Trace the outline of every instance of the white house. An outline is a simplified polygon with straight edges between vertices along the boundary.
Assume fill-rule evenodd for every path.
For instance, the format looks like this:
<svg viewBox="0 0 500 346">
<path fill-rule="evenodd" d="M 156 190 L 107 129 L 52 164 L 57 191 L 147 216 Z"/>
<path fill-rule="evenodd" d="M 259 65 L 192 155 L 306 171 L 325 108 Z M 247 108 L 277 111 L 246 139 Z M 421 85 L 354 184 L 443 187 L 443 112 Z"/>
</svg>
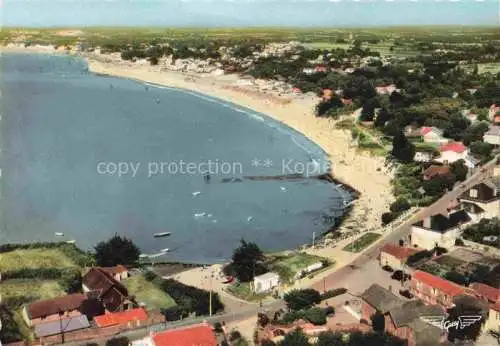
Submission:
<svg viewBox="0 0 500 346">
<path fill-rule="evenodd" d="M 483 218 L 492 218 L 500 216 L 500 177 L 496 176 L 492 178 L 474 186 L 463 194 L 461 195 L 459 199 L 464 208 L 468 210 L 470 215 L 479 215 Z"/>
<path fill-rule="evenodd" d="M 375 88 L 377 93 L 381 95 L 391 95 L 394 91 L 400 92 L 400 89 L 397 88 L 396 85 L 392 84 L 391 85 L 383 86 L 379 86 Z"/>
<path fill-rule="evenodd" d="M 254 289 L 255 293 L 261 293 L 268 292 L 275 288 L 279 286 L 280 280 L 279 274 L 273 272 L 269 272 L 262 275 L 254 277 L 253 284 L 254 282 Z"/>
<path fill-rule="evenodd" d="M 429 250 L 433 249 L 436 245 L 448 249 L 454 246 L 456 238 L 460 237 L 462 230 L 473 220 L 464 209 L 456 211 L 446 216 L 442 214 L 439 214 L 428 217 L 412 225 L 411 234 L 411 242 L 412 246 L 418 247 Z"/>
<path fill-rule="evenodd" d="M 495 145 L 500 145 L 500 126 L 498 126 L 494 125 L 493 127 L 492 125 L 488 131 L 484 133 L 483 137 L 483 141 L 490 144 Z"/>
<path fill-rule="evenodd" d="M 429 162 L 433 159 L 434 155 L 433 153 L 429 151 L 417 150 L 415 153 L 413 160 L 417 162 Z"/>
<path fill-rule="evenodd" d="M 471 157 L 468 149 L 465 145 L 460 142 L 453 142 L 442 145 L 439 149 L 440 155 L 434 160 L 443 164 L 450 164 L 459 160 L 465 160 L 465 165 L 469 168 L 474 168 L 476 164 L 476 160 Z"/>
<path fill-rule="evenodd" d="M 499 113 L 500 113 L 500 105 L 498 105 L 492 104 L 489 109 L 488 116 L 491 121 L 493 121 L 495 116 Z"/>
</svg>

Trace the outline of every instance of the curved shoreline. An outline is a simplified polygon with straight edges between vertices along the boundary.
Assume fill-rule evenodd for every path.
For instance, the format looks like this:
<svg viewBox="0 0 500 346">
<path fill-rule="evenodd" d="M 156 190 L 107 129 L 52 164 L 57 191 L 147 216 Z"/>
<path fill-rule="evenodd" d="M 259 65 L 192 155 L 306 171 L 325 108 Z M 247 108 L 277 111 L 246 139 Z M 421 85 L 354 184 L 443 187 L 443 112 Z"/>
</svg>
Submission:
<svg viewBox="0 0 500 346">
<path fill-rule="evenodd" d="M 382 213 L 386 211 L 393 198 L 391 191 L 390 177 L 384 170 L 384 158 L 370 156 L 364 153 L 359 153 L 353 145 L 350 132 L 336 129 L 335 122 L 328 119 L 315 117 L 313 113 L 317 98 L 294 98 L 290 101 L 277 96 L 234 86 L 237 76 L 233 75 L 225 75 L 220 77 L 193 75 L 172 71 L 165 71 L 158 66 L 142 65 L 115 59 L 107 55 L 84 54 L 84 55 L 67 52 L 41 50 L 34 48 L 12 48 L 0 47 L 1 51 L 23 53 L 59 53 L 79 56 L 86 60 L 90 72 L 97 74 L 132 79 L 142 83 L 150 83 L 160 87 L 176 88 L 186 92 L 196 93 L 201 97 L 207 96 L 210 98 L 248 109 L 266 116 L 300 134 L 322 149 L 330 163 L 329 180 L 340 183 L 350 190 L 355 191 L 358 198 L 345 219 L 343 224 L 350 223 L 349 229 L 355 227 L 367 229 L 375 229 L 380 227 Z"/>
<path fill-rule="evenodd" d="M 350 133 L 334 128 L 335 123 L 328 119 L 315 117 L 313 113 L 318 98 L 298 99 L 285 103 L 273 103 L 268 101 L 270 96 L 262 93 L 262 98 L 256 97 L 256 92 L 237 91 L 227 87 L 234 84 L 237 77 L 231 75 L 219 77 L 191 75 L 173 71 L 161 71 L 159 66 L 139 65 L 133 63 L 117 61 L 104 62 L 89 55 L 82 56 L 87 62 L 90 72 L 103 75 L 128 78 L 138 81 L 157 85 L 161 87 L 170 87 L 220 100 L 264 115 L 302 135 L 322 149 L 330 163 L 331 170 L 329 174 L 333 182 L 339 182 L 358 196 L 357 201 L 346 219 L 360 220 L 366 229 L 374 229 L 380 227 L 381 221 L 381 214 L 387 210 L 388 206 L 393 199 L 390 182 L 391 178 L 384 171 L 384 158 L 360 154 L 351 144 Z"/>
</svg>

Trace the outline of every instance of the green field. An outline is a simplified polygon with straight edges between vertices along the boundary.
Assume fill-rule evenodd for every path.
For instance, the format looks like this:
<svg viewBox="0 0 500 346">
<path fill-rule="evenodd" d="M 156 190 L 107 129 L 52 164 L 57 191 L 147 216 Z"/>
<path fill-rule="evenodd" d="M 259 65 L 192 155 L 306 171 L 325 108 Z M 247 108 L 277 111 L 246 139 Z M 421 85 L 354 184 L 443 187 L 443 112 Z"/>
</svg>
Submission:
<svg viewBox="0 0 500 346">
<path fill-rule="evenodd" d="M 78 267 L 75 263 L 60 250 L 55 248 L 53 249 L 23 249 L 0 253 L 0 272 L 23 269 L 24 268 L 32 269 L 39 268 L 59 268 Z"/>
<path fill-rule="evenodd" d="M 376 233 L 368 232 L 356 240 L 344 247 L 342 250 L 356 253 L 361 251 L 377 240 L 377 239 L 381 237 L 381 235 Z"/>
<path fill-rule="evenodd" d="M 21 280 L 7 280 L 0 283 L 0 294 L 3 299 L 15 298 L 20 297 L 25 297 L 27 301 L 50 299 L 55 297 L 62 296 L 66 294 L 57 281 L 48 280 L 44 281 L 23 279 Z"/>
<path fill-rule="evenodd" d="M 123 281 L 123 283 L 129 291 L 129 293 L 135 296 L 138 303 L 145 303 L 147 310 L 155 310 L 166 309 L 175 306 L 176 302 L 166 293 L 159 288 L 152 282 L 148 281 L 141 275 L 135 275 Z"/>
<path fill-rule="evenodd" d="M 327 260 L 323 257 L 311 255 L 306 253 L 299 252 L 291 255 L 283 256 L 278 255 L 273 257 L 270 261 L 266 264 L 269 271 L 275 272 L 279 274 L 282 281 L 286 283 L 292 282 L 296 274 L 303 270 L 310 265 Z"/>
</svg>

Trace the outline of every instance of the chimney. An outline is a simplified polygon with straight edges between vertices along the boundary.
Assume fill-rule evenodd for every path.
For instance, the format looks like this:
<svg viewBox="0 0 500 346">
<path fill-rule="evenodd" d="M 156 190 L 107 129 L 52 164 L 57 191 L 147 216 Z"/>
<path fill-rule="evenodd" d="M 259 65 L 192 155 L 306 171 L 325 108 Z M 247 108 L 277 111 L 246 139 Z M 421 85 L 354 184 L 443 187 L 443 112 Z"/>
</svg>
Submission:
<svg viewBox="0 0 500 346">
<path fill-rule="evenodd" d="M 429 228 L 430 230 L 431 226 L 431 217 L 427 217 L 425 219 L 424 217 L 423 223 L 423 227 L 425 228 Z"/>
</svg>

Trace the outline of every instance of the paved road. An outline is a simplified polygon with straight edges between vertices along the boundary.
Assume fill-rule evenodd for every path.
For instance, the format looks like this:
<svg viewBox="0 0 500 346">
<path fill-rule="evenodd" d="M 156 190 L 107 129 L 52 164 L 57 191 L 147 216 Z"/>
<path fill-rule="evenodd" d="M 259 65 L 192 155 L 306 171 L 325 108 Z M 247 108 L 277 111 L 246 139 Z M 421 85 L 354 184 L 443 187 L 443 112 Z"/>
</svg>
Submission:
<svg viewBox="0 0 500 346">
<path fill-rule="evenodd" d="M 350 276 L 360 272 L 364 267 L 368 268 L 370 264 L 378 257 L 381 247 L 386 243 L 398 243 L 400 239 L 404 238 L 409 234 L 412 224 L 434 214 L 445 211 L 449 204 L 470 188 L 485 180 L 492 175 L 493 168 L 496 164 L 498 157 L 483 166 L 483 168 L 454 189 L 446 194 L 432 205 L 422 209 L 392 231 L 387 231 L 377 242 L 373 244 L 358 257 L 349 264 L 339 269 L 322 280 L 310 286 L 322 292 L 325 286 L 327 290 L 333 288 L 342 287 L 342 283 Z M 224 322 L 228 323 L 247 319 L 253 317 L 260 311 L 268 309 L 272 310 L 285 307 L 284 301 L 278 300 L 264 305 L 263 307 L 256 306 L 252 306 L 242 309 L 237 312 L 226 313 L 210 317 L 186 320 L 162 325 L 158 325 L 154 327 L 160 330 L 165 330 L 195 324 L 205 320 L 209 323 Z M 138 339 L 147 336 L 152 328 L 144 328 L 142 329 L 134 330 L 120 334 L 120 336 L 127 336 L 131 339 Z"/>
</svg>

